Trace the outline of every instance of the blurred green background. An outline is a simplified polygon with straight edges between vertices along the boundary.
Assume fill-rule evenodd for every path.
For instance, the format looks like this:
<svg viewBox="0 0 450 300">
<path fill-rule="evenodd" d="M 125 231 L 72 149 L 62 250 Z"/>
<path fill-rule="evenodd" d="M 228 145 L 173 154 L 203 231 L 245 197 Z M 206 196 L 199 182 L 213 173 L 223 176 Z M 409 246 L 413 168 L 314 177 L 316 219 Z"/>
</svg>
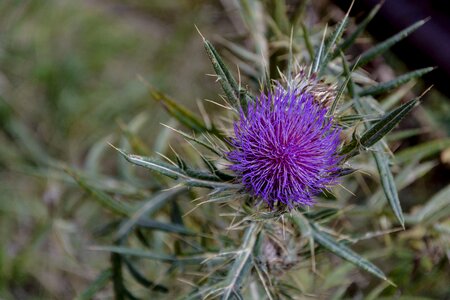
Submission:
<svg viewBox="0 0 450 300">
<path fill-rule="evenodd" d="M 101 253 L 89 251 L 88 246 L 102 242 L 94 234 L 104 222 L 105 215 L 97 205 L 89 202 L 65 174 L 55 172 L 51 166 L 60 162 L 94 171 L 114 172 L 114 164 L 105 159 L 103 164 L 91 164 L 115 134 L 125 130 L 123 125 L 142 113 L 146 113 L 148 119 L 140 134 L 146 144 L 152 145 L 161 122 L 167 122 L 169 116 L 149 98 L 148 83 L 164 91 L 198 112 L 196 101 L 205 98 L 216 99 L 218 90 L 213 78 L 204 75 L 212 72 L 199 35 L 194 25 L 198 25 L 204 35 L 211 37 L 225 35 L 234 30 L 220 2 L 203 0 L 91 1 L 50 0 L 12 1 L 0 1 L 0 295 L 0 299 L 71 299 L 81 291 L 94 279 L 107 263 L 107 257 Z M 433 91 L 423 110 L 417 113 L 415 120 L 422 120 L 438 138 L 449 134 L 448 115 L 450 111 L 447 99 Z M 449 275 L 448 269 L 440 267 L 434 275 L 432 252 L 426 260 L 416 259 L 417 265 L 399 265 L 395 269 L 400 280 L 416 270 L 428 270 L 429 273 L 418 274 L 414 287 L 421 291 L 435 281 L 436 295 L 445 295 L 445 276 Z M 441 154 L 439 169 L 407 191 L 406 194 L 427 195 L 435 193 L 426 190 L 434 183 L 440 188 L 448 181 L 439 174 L 448 174 L 449 149 Z M 398 248 L 399 261 L 412 261 L 419 251 L 434 251 L 433 244 L 429 247 L 405 236 Z M 116 182 L 101 182 L 114 190 Z M 424 232 L 411 232 L 421 237 Z"/>
<path fill-rule="evenodd" d="M 70 299 L 85 288 L 96 276 L 100 266 L 104 266 L 107 257 L 86 251 L 87 246 L 94 243 L 91 239 L 92 232 L 101 222 L 98 206 L 79 202 L 82 193 L 61 181 L 61 174 L 55 174 L 50 167 L 54 159 L 82 168 L 87 164 L 88 149 L 97 142 L 106 145 L 105 138 L 120 130 L 120 125 L 142 112 L 150 113 L 151 119 L 141 133 L 147 143 L 152 144 L 158 124 L 169 119 L 149 97 L 147 83 L 154 85 L 194 108 L 199 97 L 213 97 L 215 88 L 214 79 L 204 76 L 211 70 L 194 23 L 205 33 L 221 34 L 223 28 L 218 4 L 211 1 L 99 1 L 38 0 L 34 1 L 0 1 L 0 285 L 0 299 Z M 100 165 L 101 170 L 108 170 L 112 166 Z"/>
</svg>

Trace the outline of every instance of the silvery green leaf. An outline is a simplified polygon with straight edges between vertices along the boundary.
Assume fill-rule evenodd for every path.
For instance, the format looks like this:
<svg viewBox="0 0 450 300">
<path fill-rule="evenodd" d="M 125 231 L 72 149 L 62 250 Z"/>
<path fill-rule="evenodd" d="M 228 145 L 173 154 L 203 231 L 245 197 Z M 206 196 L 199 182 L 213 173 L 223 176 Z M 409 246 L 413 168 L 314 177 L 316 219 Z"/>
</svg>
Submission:
<svg viewBox="0 0 450 300">
<path fill-rule="evenodd" d="M 253 221 L 247 228 L 244 234 L 242 245 L 225 280 L 225 285 L 221 299 L 223 300 L 234 299 L 235 293 L 240 291 L 241 286 L 242 282 L 250 270 L 252 266 L 252 255 L 259 231 L 260 228 L 258 224 Z"/>
<path fill-rule="evenodd" d="M 136 224 L 140 224 L 142 226 L 148 226 L 150 220 L 146 219 L 149 217 L 170 201 L 174 200 L 179 194 L 185 192 L 187 189 L 184 187 L 176 187 L 169 190 L 161 191 L 153 196 L 153 197 L 145 201 L 143 205 L 136 210 L 130 217 L 120 228 L 117 234 L 118 238 L 119 239 L 129 232 Z M 146 225 L 141 224 L 146 222 Z M 153 223 L 154 226 L 158 224 Z"/>
<path fill-rule="evenodd" d="M 241 106 L 244 107 L 251 101 L 251 98 L 246 91 L 241 88 L 236 81 L 228 69 L 220 56 L 217 51 L 214 47 L 208 40 L 204 39 L 204 45 L 207 53 L 212 63 L 214 69 L 218 77 L 218 79 L 228 99 L 233 107 L 237 108 Z"/>
<path fill-rule="evenodd" d="M 427 20 L 420 20 L 386 40 L 376 45 L 368 50 L 362 54 L 356 62 L 352 65 L 351 69 L 361 67 L 365 65 L 376 57 L 382 54 L 398 42 L 406 37 L 424 24 L 425 24 Z"/>
<path fill-rule="evenodd" d="M 312 234 L 315 241 L 322 246 L 331 252 L 340 257 L 350 262 L 372 274 L 376 276 L 381 279 L 388 281 L 386 275 L 377 267 L 369 261 L 362 257 L 346 246 L 336 241 L 331 236 L 326 233 L 319 230 L 315 225 L 311 224 Z"/>
<path fill-rule="evenodd" d="M 120 215 L 129 216 L 134 210 L 132 207 L 125 203 L 117 200 L 102 191 L 97 189 L 89 184 L 83 177 L 74 170 L 66 169 L 67 173 L 73 177 L 76 182 L 96 200 L 101 206 L 110 210 L 115 213 Z"/>
<path fill-rule="evenodd" d="M 149 288 L 155 291 L 166 293 L 169 292 L 169 289 L 163 285 L 157 284 L 149 280 L 134 266 L 132 262 L 125 258 L 123 258 L 123 260 L 130 274 L 138 283 L 147 288 Z"/>
<path fill-rule="evenodd" d="M 362 146 L 367 148 L 372 146 L 380 140 L 394 128 L 420 101 L 420 98 L 415 98 L 402 105 L 396 109 L 390 112 L 385 114 L 379 121 L 375 122 L 373 126 L 363 133 L 359 141 Z"/>
<path fill-rule="evenodd" d="M 397 219 L 400 223 L 403 228 L 404 226 L 404 219 L 403 214 L 398 195 L 397 188 L 395 183 L 394 178 L 390 170 L 389 160 L 389 156 L 384 154 L 384 150 L 381 144 L 376 144 L 373 152 L 373 156 L 375 160 L 379 174 L 381 185 L 387 198 L 390 205 Z"/>
<path fill-rule="evenodd" d="M 390 159 L 389 155 L 385 152 L 382 144 L 375 144 L 379 141 L 397 125 L 410 110 L 416 105 L 420 98 L 416 98 L 387 114 L 378 121 L 373 123 L 374 125 L 363 134 L 359 140 L 353 139 L 349 145 L 348 143 L 349 149 L 354 148 L 353 153 L 357 153 L 358 149 L 355 148 L 360 144 L 364 147 L 369 147 L 374 145 L 375 149 L 372 153 L 376 163 L 382 187 L 388 201 L 397 219 L 404 228 L 404 218 L 395 182 L 389 166 Z M 355 87 L 353 82 L 350 78 L 349 87 L 349 92 L 355 99 L 354 105 L 356 110 L 359 114 L 373 113 L 373 110 L 368 103 L 362 101 L 355 92 Z M 349 69 L 345 60 L 343 60 L 345 73 L 349 73 Z M 352 155 L 352 149 L 350 150 L 349 154 Z M 366 129 L 368 126 L 366 123 L 365 125 Z"/>
<path fill-rule="evenodd" d="M 358 24 L 357 28 L 344 40 L 334 52 L 333 54 L 333 58 L 338 57 L 340 52 L 343 52 L 352 45 L 353 45 L 357 38 L 359 37 L 366 27 L 377 13 L 381 7 L 382 3 L 379 3 L 374 7 L 362 22 Z"/>
<path fill-rule="evenodd" d="M 414 146 L 408 148 L 399 152 L 395 156 L 395 161 L 398 163 L 403 163 L 415 159 L 415 160 L 419 159 L 423 159 L 434 155 L 445 149 L 450 147 L 450 137 L 445 139 L 439 139 L 427 142 Z"/>
<path fill-rule="evenodd" d="M 391 142 L 396 141 L 400 141 L 404 139 L 410 138 L 424 133 L 426 130 L 420 128 L 417 128 L 413 129 L 408 129 L 395 132 L 391 133 L 386 137 L 386 141 Z"/>
<path fill-rule="evenodd" d="M 305 24 L 303 23 L 301 23 L 301 24 L 303 35 L 305 45 L 311 60 L 313 59 L 314 55 L 314 50 L 310 39 L 309 32 Z"/>
<path fill-rule="evenodd" d="M 406 219 L 407 223 L 411 224 L 424 223 L 428 224 L 432 224 L 442 218 L 450 217 L 450 185 L 447 186 L 434 195 L 432 197 L 419 211 L 412 215 L 408 215 Z"/>
<path fill-rule="evenodd" d="M 327 40 L 323 51 L 323 55 L 321 55 L 319 63 L 319 74 L 322 73 L 325 68 L 332 57 L 332 53 L 336 47 L 337 42 L 339 41 L 346 28 L 348 24 L 349 13 L 351 8 L 349 10 L 344 17 L 339 23 L 334 31 L 331 35 Z"/>
<path fill-rule="evenodd" d="M 176 264 L 183 265 L 197 265 L 202 263 L 207 260 L 208 262 L 214 261 L 218 262 L 223 261 L 226 257 L 222 256 L 218 256 L 215 254 L 207 253 L 196 255 L 177 256 L 173 255 L 164 254 L 156 253 L 146 250 L 142 249 L 132 248 L 121 246 L 94 246 L 89 249 L 96 251 L 103 251 L 110 252 L 122 255 L 132 256 L 139 257 L 144 259 L 148 259 L 160 261 L 166 263 Z"/>
<path fill-rule="evenodd" d="M 238 184 L 224 182 L 217 176 L 204 172 L 191 169 L 187 171 L 181 169 L 177 166 L 159 161 L 152 158 L 129 154 L 117 148 L 114 148 L 122 154 L 125 159 L 134 164 L 160 173 L 173 179 L 178 179 L 189 186 L 202 187 L 214 189 L 239 189 L 242 187 Z"/>
<path fill-rule="evenodd" d="M 433 161 L 429 161 L 419 164 L 416 162 L 414 162 L 409 165 L 404 167 L 394 178 L 397 189 L 399 191 L 403 189 L 425 175 L 438 164 Z M 371 207 L 376 210 L 380 210 L 383 203 L 383 194 L 384 190 L 381 188 L 372 194 L 368 201 Z"/>
<path fill-rule="evenodd" d="M 435 69 L 435 68 L 431 67 L 420 69 L 405 74 L 391 80 L 387 82 L 377 84 L 377 85 L 369 87 L 358 92 L 359 96 L 365 96 L 372 95 L 370 96 L 381 94 L 391 90 L 401 85 L 406 83 L 411 80 L 419 78 Z"/>
<path fill-rule="evenodd" d="M 214 126 L 211 128 L 207 128 L 203 121 L 197 117 L 191 112 L 186 108 L 176 102 L 163 93 L 151 87 L 150 91 L 151 95 L 155 101 L 159 102 L 163 106 L 167 112 L 182 124 L 189 128 L 195 132 L 200 133 L 207 132 L 221 136 L 219 132 Z"/>
</svg>

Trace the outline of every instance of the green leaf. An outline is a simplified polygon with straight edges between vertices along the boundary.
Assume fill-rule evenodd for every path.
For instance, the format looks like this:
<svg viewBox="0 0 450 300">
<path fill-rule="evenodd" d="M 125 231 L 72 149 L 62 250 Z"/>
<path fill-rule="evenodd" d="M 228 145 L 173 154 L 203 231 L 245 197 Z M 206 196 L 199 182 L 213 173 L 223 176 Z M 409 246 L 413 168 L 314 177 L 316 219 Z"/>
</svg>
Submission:
<svg viewBox="0 0 450 300">
<path fill-rule="evenodd" d="M 315 225 L 311 224 L 312 234 L 315 241 L 322 246 L 331 252 L 340 257 L 350 262 L 383 280 L 388 280 L 384 273 L 377 267 L 369 261 L 362 257 L 346 246 L 340 243 L 335 240 L 329 235 L 321 231 L 315 227 Z"/>
<path fill-rule="evenodd" d="M 185 175 L 184 171 L 176 166 L 151 158 L 130 154 L 128 154 L 121 150 L 117 149 L 125 158 L 128 161 L 136 165 L 141 166 L 146 168 L 157 172 L 164 175 L 176 180 Z"/>
<path fill-rule="evenodd" d="M 88 300 L 93 299 L 96 293 L 106 286 L 112 276 L 112 272 L 111 269 L 107 269 L 103 271 L 102 271 L 92 283 L 79 295 L 74 299 L 77 300 Z"/>
<path fill-rule="evenodd" d="M 175 199 L 179 194 L 185 192 L 187 189 L 184 187 L 176 187 L 169 190 L 160 192 L 147 201 L 131 215 L 129 219 L 121 226 L 117 234 L 118 240 L 126 234 L 139 222 L 144 220 L 152 215 L 164 205 L 170 201 Z"/>
<path fill-rule="evenodd" d="M 370 147 L 380 140 L 386 135 L 420 102 L 420 97 L 417 97 L 402 105 L 396 109 L 386 114 L 369 129 L 365 131 L 360 138 L 354 138 L 342 148 L 341 153 L 351 157 L 359 153 L 359 149 L 357 149 L 359 145 L 366 148 Z M 360 102 L 358 96 L 355 92 L 354 82 L 351 79 L 348 86 L 350 96 L 355 97 L 354 105 L 360 115 L 367 113 L 367 109 L 363 107 L 363 102 Z M 346 63 L 344 63 L 344 69 L 346 73 L 350 72 Z"/>
<path fill-rule="evenodd" d="M 392 174 L 390 170 L 389 161 L 389 156 L 384 153 L 384 150 L 381 144 L 377 144 L 374 149 L 373 154 L 377 167 L 379 174 L 382 187 L 390 205 L 397 219 L 400 223 L 403 228 L 404 226 L 404 219 L 402 210 L 399 199 L 396 185 Z"/>
<path fill-rule="evenodd" d="M 212 63 L 214 69 L 218 77 L 218 79 L 230 103 L 233 107 L 238 108 L 241 106 L 245 108 L 250 101 L 251 103 L 251 98 L 245 90 L 241 89 L 229 70 L 228 69 L 220 56 L 217 51 L 211 43 L 207 40 L 203 38 L 204 45 L 207 53 Z"/>
<path fill-rule="evenodd" d="M 126 153 L 124 151 L 114 147 L 117 151 L 123 155 L 125 159 L 134 164 L 160 173 L 174 179 L 179 179 L 189 186 L 202 187 L 214 189 L 240 189 L 242 185 L 219 181 L 221 180 L 219 178 L 201 171 L 190 170 L 188 173 L 176 166 L 166 163 L 161 162 L 151 158 Z"/>
<path fill-rule="evenodd" d="M 222 154 L 218 151 L 211 145 L 197 138 L 182 131 L 163 124 L 163 126 L 167 127 L 168 128 L 181 135 L 188 140 L 192 141 L 204 147 L 217 155 L 221 156 Z"/>
<path fill-rule="evenodd" d="M 395 154 L 395 161 L 398 163 L 404 163 L 408 161 L 415 160 L 420 160 L 432 156 L 449 147 L 450 147 L 450 137 L 445 139 L 440 139 L 427 142 L 420 144 L 416 146 L 410 147 Z"/>
<path fill-rule="evenodd" d="M 368 24 L 378 12 L 382 4 L 381 2 L 374 7 L 366 17 L 357 27 L 342 43 L 334 52 L 333 54 L 333 58 L 337 57 L 340 53 L 345 51 L 345 50 L 351 46 L 364 30 Z"/>
<path fill-rule="evenodd" d="M 420 135 L 426 132 L 426 130 L 421 128 L 416 128 L 414 129 L 410 129 L 402 130 L 391 133 L 387 136 L 386 135 L 386 140 L 389 142 L 400 141 L 404 139 L 405 139 Z"/>
<path fill-rule="evenodd" d="M 396 184 L 394 178 L 390 169 L 390 156 L 385 150 L 382 143 L 374 144 L 374 148 L 372 152 L 373 157 L 374 157 L 379 175 L 381 186 L 391 208 L 402 227 L 404 227 L 404 217 L 399 198 Z M 366 112 L 370 109 L 368 105 L 360 105 L 363 107 L 363 111 Z M 357 101 L 359 104 L 359 97 L 357 97 Z"/>
<path fill-rule="evenodd" d="M 355 68 L 361 67 L 365 65 L 376 57 L 382 54 L 398 42 L 406 37 L 424 24 L 425 24 L 427 20 L 420 20 L 407 28 L 403 30 L 381 43 L 376 45 L 362 54 L 358 60 L 353 64 L 351 68 Z"/>
<path fill-rule="evenodd" d="M 351 78 L 351 73 L 348 69 L 345 75 L 345 79 L 338 91 L 337 95 L 336 93 L 336 98 L 334 99 L 332 104 L 328 113 L 328 115 L 332 116 L 334 113 L 337 107 L 337 105 L 345 90 L 348 86 L 349 81 Z M 341 54 L 344 66 L 345 64 L 345 58 L 343 54 L 341 52 Z"/>
<path fill-rule="evenodd" d="M 314 56 L 314 51 L 310 38 L 308 30 L 305 24 L 302 21 L 301 25 L 303 33 L 303 36 L 305 44 L 307 50 L 311 60 Z"/>
<path fill-rule="evenodd" d="M 427 68 L 419 69 L 400 76 L 394 79 L 387 82 L 381 83 L 371 87 L 365 89 L 359 92 L 359 96 L 365 96 L 372 95 L 370 96 L 381 94 L 393 89 L 401 85 L 406 83 L 411 80 L 416 79 L 430 72 L 436 68 L 433 67 L 429 67 Z"/>
<path fill-rule="evenodd" d="M 325 39 L 327 28 L 328 27 L 325 27 L 321 43 L 317 50 L 316 52 L 315 50 L 315 56 L 313 61 L 311 70 L 310 72 L 314 73 L 318 72 L 323 55 L 324 55 Z"/>
<path fill-rule="evenodd" d="M 131 275 L 138 283 L 147 288 L 149 288 L 155 291 L 161 292 L 164 293 L 168 293 L 169 289 L 166 287 L 155 283 L 147 279 L 129 260 L 124 258 L 123 260 L 128 270 Z"/>
<path fill-rule="evenodd" d="M 200 255 L 193 255 L 179 256 L 163 254 L 156 253 L 146 250 L 126 247 L 120 246 L 94 246 L 89 249 L 96 251 L 105 251 L 114 253 L 122 255 L 134 256 L 142 258 L 160 261 L 166 263 L 174 263 L 184 265 L 197 265 L 202 263 L 207 260 L 209 262 L 214 261 L 219 262 L 223 261 L 227 257 L 209 253 L 204 253 Z"/>
<path fill-rule="evenodd" d="M 218 36 L 215 40 L 222 44 L 225 48 L 231 52 L 236 56 L 244 60 L 251 62 L 251 63 L 256 65 L 260 63 L 260 56 L 248 50 L 244 47 L 236 43 L 231 42 L 226 39 L 219 37 Z"/>
<path fill-rule="evenodd" d="M 320 58 L 319 65 L 319 74 L 321 74 L 328 63 L 331 57 L 331 54 L 346 28 L 348 24 L 348 19 L 351 8 L 351 6 L 348 11 L 344 17 L 340 22 L 332 34 L 327 40 L 325 46 L 322 57 Z"/>
<path fill-rule="evenodd" d="M 394 178 L 397 189 L 399 191 L 406 187 L 418 179 L 422 177 L 432 169 L 436 166 L 436 162 L 430 161 L 419 164 L 415 162 L 407 166 L 400 171 Z M 380 211 L 384 202 L 383 193 L 384 191 L 381 186 L 376 192 L 372 194 L 368 201 L 370 207 L 372 207 L 368 209 L 374 209 Z"/>
<path fill-rule="evenodd" d="M 133 208 L 125 203 L 119 201 L 110 196 L 104 192 L 95 188 L 87 183 L 83 177 L 75 171 L 67 168 L 66 172 L 73 177 L 76 182 L 96 200 L 101 206 L 110 210 L 111 211 L 120 215 L 129 216 L 134 210 Z"/>
<path fill-rule="evenodd" d="M 287 9 L 285 1 L 279 1 L 277 0 L 272 2 L 274 7 L 273 8 L 273 18 L 275 22 L 283 33 L 287 34 L 289 30 L 289 24 L 288 17 L 286 13 Z"/>
<path fill-rule="evenodd" d="M 137 223 L 137 225 L 140 228 L 155 230 L 164 231 L 164 232 L 175 233 L 183 235 L 196 235 L 196 233 L 186 228 L 185 226 L 178 224 L 165 223 L 149 219 L 143 218 L 144 219 L 140 219 Z"/>
<path fill-rule="evenodd" d="M 364 147 L 370 147 L 380 140 L 394 128 L 420 101 L 420 97 L 413 99 L 394 110 L 384 116 L 362 135 L 360 139 L 360 144 Z"/>
<path fill-rule="evenodd" d="M 413 224 L 422 223 L 431 224 L 436 223 L 439 219 L 444 218 L 450 216 L 450 185 L 448 185 L 437 193 L 427 202 L 423 208 L 413 215 L 406 218 L 407 223 Z"/>
<path fill-rule="evenodd" d="M 382 188 L 389 203 L 397 219 L 404 228 L 404 218 L 395 182 L 389 166 L 390 157 L 384 150 L 384 148 L 382 144 L 374 144 L 383 138 L 383 136 L 390 132 L 410 110 L 414 107 L 415 104 L 414 99 L 405 104 L 406 108 L 401 107 L 386 115 L 363 134 L 359 141 L 354 140 L 348 145 L 356 147 L 359 143 L 364 147 L 376 146 L 372 154 L 375 160 L 379 174 Z M 355 94 L 354 85 L 353 81 L 350 78 L 349 91 L 350 93 L 355 99 L 354 103 L 357 113 L 362 114 L 367 114 L 372 113 L 372 109 L 366 102 L 361 102 L 358 94 Z M 349 72 L 348 67 L 345 60 L 343 60 L 345 72 Z M 413 105 L 409 105 L 409 103 L 413 103 Z M 365 124 L 366 128 L 369 125 Z"/>
<path fill-rule="evenodd" d="M 153 99 L 158 102 L 164 107 L 167 112 L 182 124 L 194 131 L 198 133 L 209 132 L 217 135 L 219 133 L 217 129 L 213 127 L 208 129 L 202 120 L 201 120 L 186 108 L 176 102 L 163 93 L 153 88 L 150 88 L 150 92 Z"/>
<path fill-rule="evenodd" d="M 247 227 L 245 232 L 241 247 L 238 255 L 237 255 L 225 281 L 226 285 L 223 291 L 222 300 L 234 299 L 235 293 L 240 291 L 242 281 L 247 275 L 251 268 L 252 262 L 252 255 L 259 231 L 260 227 L 257 223 L 253 222 Z"/>
</svg>

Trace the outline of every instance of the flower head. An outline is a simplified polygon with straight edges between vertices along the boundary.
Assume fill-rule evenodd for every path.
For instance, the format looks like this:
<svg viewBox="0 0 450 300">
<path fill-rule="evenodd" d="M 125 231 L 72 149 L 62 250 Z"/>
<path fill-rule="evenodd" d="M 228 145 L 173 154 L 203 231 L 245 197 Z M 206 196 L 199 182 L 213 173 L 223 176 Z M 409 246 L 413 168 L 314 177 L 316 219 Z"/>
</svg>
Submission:
<svg viewBox="0 0 450 300">
<path fill-rule="evenodd" d="M 245 188 L 249 193 L 262 199 L 272 208 L 277 202 L 292 207 L 296 204 L 307 205 L 313 204 L 312 197 L 328 186 L 334 184 L 337 178 L 335 174 L 339 167 L 340 157 L 336 154 L 340 142 L 339 137 L 340 130 L 334 126 L 332 118 L 327 116 L 327 108 L 315 100 L 313 95 L 309 93 L 300 93 L 296 90 L 285 90 L 282 86 L 277 86 L 272 94 L 263 94 L 252 104 L 248 106 L 246 112 L 241 111 L 239 120 L 234 124 L 234 130 L 235 136 L 232 140 L 233 150 L 227 154 L 233 163 L 230 168 L 239 176 Z"/>
</svg>

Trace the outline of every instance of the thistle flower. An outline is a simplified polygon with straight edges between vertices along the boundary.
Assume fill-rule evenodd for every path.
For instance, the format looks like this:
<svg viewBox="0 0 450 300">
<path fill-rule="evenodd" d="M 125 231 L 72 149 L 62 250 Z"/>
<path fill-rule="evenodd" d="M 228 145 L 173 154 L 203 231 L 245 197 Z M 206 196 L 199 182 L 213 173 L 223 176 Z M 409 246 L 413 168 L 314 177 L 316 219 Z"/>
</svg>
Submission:
<svg viewBox="0 0 450 300">
<path fill-rule="evenodd" d="M 335 183 L 337 178 L 335 174 L 339 167 L 340 158 L 337 154 L 340 130 L 334 124 L 332 117 L 326 116 L 327 110 L 326 106 L 316 101 L 311 93 L 299 93 L 298 90 L 286 89 L 279 85 L 268 95 L 262 94 L 253 104 L 249 105 L 246 112 L 241 110 L 239 119 L 234 125 L 235 136 L 232 140 L 233 150 L 227 154 L 233 163 L 230 167 L 240 178 L 246 190 L 251 194 L 265 201 L 271 208 L 278 203 L 292 207 L 296 204 L 305 205 L 311 205 L 315 202 L 311 198 L 323 189 Z"/>
</svg>

